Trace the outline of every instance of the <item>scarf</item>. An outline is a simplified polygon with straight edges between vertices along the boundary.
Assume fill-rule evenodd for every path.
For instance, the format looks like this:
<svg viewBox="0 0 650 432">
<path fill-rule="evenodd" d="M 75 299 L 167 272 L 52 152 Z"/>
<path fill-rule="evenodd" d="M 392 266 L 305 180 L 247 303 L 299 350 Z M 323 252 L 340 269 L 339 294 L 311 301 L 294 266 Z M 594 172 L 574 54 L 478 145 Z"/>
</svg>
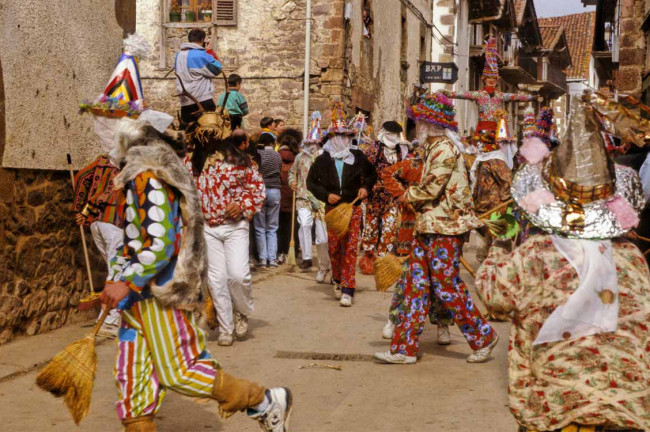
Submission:
<svg viewBox="0 0 650 432">
<path fill-rule="evenodd" d="M 617 327 L 619 309 L 618 292 L 618 282 L 611 241 L 607 240 L 600 241 L 577 239 L 571 239 L 552 235 L 552 240 L 557 250 L 565 257 L 578 273 L 579 285 L 575 292 L 570 296 L 566 303 L 556 308 L 543 325 L 532 345 L 567 340 L 572 340 L 595 334 L 616 331 Z"/>
<path fill-rule="evenodd" d="M 401 138 L 399 134 L 395 133 L 389 132 L 382 128 L 378 134 L 377 138 L 384 146 L 384 155 L 387 161 L 392 164 L 398 161 L 397 151 L 397 147 L 400 146 L 400 152 L 403 157 L 404 155 L 404 151 Z M 405 150 L 408 152 L 408 149 Z"/>
<path fill-rule="evenodd" d="M 328 152 L 333 159 L 343 160 L 344 164 L 353 165 L 356 157 L 351 153 L 350 148 L 352 138 L 348 136 L 342 135 L 335 135 L 327 141 L 323 148 L 323 150 Z"/>
</svg>

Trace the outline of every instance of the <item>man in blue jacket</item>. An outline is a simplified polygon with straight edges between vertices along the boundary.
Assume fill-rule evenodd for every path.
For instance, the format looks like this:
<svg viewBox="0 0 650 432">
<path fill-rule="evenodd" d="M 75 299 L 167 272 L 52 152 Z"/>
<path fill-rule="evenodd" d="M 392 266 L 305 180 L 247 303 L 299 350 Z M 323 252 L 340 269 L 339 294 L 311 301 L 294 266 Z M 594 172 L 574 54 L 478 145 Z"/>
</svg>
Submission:
<svg viewBox="0 0 650 432">
<path fill-rule="evenodd" d="M 174 68 L 177 75 L 181 78 L 186 90 L 194 96 L 207 111 L 214 111 L 216 106 L 213 100 L 214 87 L 211 80 L 221 73 L 222 65 L 214 53 L 205 42 L 206 34 L 202 29 L 195 28 L 190 31 L 188 37 L 188 43 L 183 43 L 180 50 L 176 55 Z M 182 95 L 180 99 L 181 107 L 181 118 L 186 124 L 197 119 L 199 108 L 193 100 Z M 177 77 L 176 84 L 178 92 L 182 92 L 181 85 Z"/>
</svg>

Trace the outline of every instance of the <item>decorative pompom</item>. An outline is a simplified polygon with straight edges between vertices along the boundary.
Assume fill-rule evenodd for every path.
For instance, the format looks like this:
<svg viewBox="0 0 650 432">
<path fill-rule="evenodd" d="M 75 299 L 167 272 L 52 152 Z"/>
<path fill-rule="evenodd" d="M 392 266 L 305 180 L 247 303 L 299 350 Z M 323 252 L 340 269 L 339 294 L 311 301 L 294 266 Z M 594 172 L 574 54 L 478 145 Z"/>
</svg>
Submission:
<svg viewBox="0 0 650 432">
<path fill-rule="evenodd" d="M 606 203 L 607 208 L 614 213 L 615 216 L 622 229 L 627 230 L 637 227 L 640 221 L 637 213 L 627 200 L 619 196 Z"/>
<path fill-rule="evenodd" d="M 144 37 L 138 34 L 130 34 L 123 41 L 124 52 L 129 55 L 131 55 L 141 60 L 146 59 L 149 54 L 151 50 L 151 47 Z"/>
<path fill-rule="evenodd" d="M 545 189 L 541 189 L 536 191 L 529 193 L 519 204 L 524 210 L 532 214 L 536 213 L 542 205 L 552 204 L 552 203 L 556 202 L 555 196 L 549 191 Z"/>
<path fill-rule="evenodd" d="M 532 164 L 536 164 L 540 162 L 546 158 L 550 153 L 550 152 L 547 146 L 540 138 L 536 137 L 532 137 L 530 138 L 525 138 L 522 145 L 520 149 L 520 154 L 527 162 Z"/>
</svg>

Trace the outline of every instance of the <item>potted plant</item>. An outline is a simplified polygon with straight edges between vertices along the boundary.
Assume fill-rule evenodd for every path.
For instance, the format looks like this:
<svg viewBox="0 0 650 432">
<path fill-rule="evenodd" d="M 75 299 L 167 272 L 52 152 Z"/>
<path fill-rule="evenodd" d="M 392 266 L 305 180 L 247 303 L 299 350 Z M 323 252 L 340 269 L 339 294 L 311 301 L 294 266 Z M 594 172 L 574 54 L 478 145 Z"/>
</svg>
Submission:
<svg viewBox="0 0 650 432">
<path fill-rule="evenodd" d="M 181 22 L 181 7 L 178 0 L 172 0 L 171 2 L 169 16 L 170 22 Z"/>
<path fill-rule="evenodd" d="M 211 22 L 212 18 L 212 1 L 210 0 L 202 0 L 200 3 L 199 7 L 201 11 L 201 19 L 206 22 Z"/>
<path fill-rule="evenodd" d="M 212 10 L 203 10 L 202 12 L 203 20 L 206 22 L 211 22 L 212 20 Z"/>
<path fill-rule="evenodd" d="M 196 16 L 194 11 L 188 10 L 186 10 L 185 13 L 185 21 L 188 22 L 193 22 L 196 20 Z"/>
</svg>

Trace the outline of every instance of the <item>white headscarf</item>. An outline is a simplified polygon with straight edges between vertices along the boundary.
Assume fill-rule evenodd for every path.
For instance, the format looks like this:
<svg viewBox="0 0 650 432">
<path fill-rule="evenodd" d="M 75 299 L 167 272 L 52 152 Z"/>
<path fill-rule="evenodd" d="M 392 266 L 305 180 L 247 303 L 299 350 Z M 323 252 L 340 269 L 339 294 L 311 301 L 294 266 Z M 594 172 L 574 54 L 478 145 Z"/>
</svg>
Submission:
<svg viewBox="0 0 650 432">
<path fill-rule="evenodd" d="M 350 148 L 352 141 L 352 136 L 340 135 L 337 134 L 330 138 L 324 146 L 323 150 L 328 152 L 333 159 L 343 160 L 344 163 L 350 165 L 354 164 L 355 159 L 353 154 L 351 153 Z"/>
</svg>

